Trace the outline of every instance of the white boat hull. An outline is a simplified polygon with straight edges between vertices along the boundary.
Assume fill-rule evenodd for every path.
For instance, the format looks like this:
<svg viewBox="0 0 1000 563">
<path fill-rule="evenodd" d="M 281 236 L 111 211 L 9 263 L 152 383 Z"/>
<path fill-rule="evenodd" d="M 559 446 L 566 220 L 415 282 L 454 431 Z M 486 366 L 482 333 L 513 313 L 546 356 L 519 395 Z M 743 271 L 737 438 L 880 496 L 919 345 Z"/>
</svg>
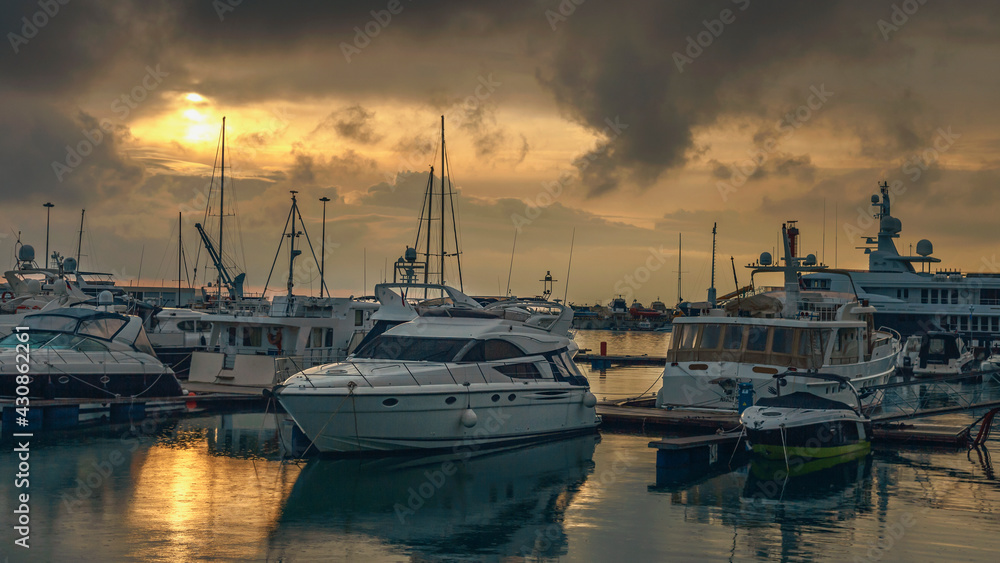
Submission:
<svg viewBox="0 0 1000 563">
<path fill-rule="evenodd" d="M 277 388 L 278 400 L 320 452 L 345 452 L 427 450 L 451 449 L 459 451 L 511 444 L 594 430 L 600 424 L 594 408 L 585 405 L 588 389 L 563 383 L 530 383 L 376 387 L 357 387 L 352 392 L 345 388 L 312 388 L 307 385 Z M 469 427 L 469 408 L 475 413 L 475 423 Z"/>
<path fill-rule="evenodd" d="M 700 362 L 692 361 L 666 365 L 662 378 L 663 384 L 657 396 L 657 407 L 700 408 L 738 410 L 738 382 L 749 382 L 753 384 L 755 398 L 775 396 L 778 384 L 772 375 L 788 371 L 786 366 L 729 362 Z M 821 372 L 846 376 L 862 395 L 862 404 L 866 407 L 875 406 L 881 399 L 881 393 L 864 393 L 867 388 L 887 383 L 895 370 L 896 359 L 893 354 L 864 363 L 822 366 Z M 782 395 L 803 391 L 841 402 L 853 402 L 853 392 L 849 389 L 841 389 L 836 382 L 820 381 L 786 380 L 787 384 L 780 389 Z"/>
</svg>

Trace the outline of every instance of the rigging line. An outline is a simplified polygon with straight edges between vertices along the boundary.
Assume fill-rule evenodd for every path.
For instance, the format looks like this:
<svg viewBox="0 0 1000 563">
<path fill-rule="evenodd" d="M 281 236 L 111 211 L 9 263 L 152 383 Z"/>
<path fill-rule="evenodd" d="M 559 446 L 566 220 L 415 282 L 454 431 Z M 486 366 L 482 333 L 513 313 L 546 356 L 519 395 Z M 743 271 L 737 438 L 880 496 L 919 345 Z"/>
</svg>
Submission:
<svg viewBox="0 0 1000 563">
<path fill-rule="evenodd" d="M 279 240 L 279 244 L 275 254 L 275 257 L 263 289 L 262 296 L 265 295 L 277 261 L 285 236 L 285 231 L 287 230 L 292 217 L 293 209 L 290 209 L 288 217 L 286 218 L 286 222 L 282 232 L 281 238 Z"/>
<path fill-rule="evenodd" d="M 506 292 L 506 296 L 510 296 L 510 285 L 513 265 L 515 253 L 518 230 L 515 226 L 512 248 L 510 264 L 509 269 Z"/>
<path fill-rule="evenodd" d="M 456 220 L 455 190 L 453 176 L 450 166 L 451 162 L 446 152 L 445 153 L 446 168 L 448 172 L 449 199 L 451 206 L 455 245 L 455 253 L 459 279 L 460 290 L 464 290 L 463 285 L 460 251 L 461 246 L 460 217 L 460 209 L 458 213 L 459 220 Z"/>
<path fill-rule="evenodd" d="M 317 269 L 321 266 L 316 255 L 307 230 L 304 219 L 303 219 L 300 211 L 295 205 L 295 210 L 297 214 L 301 224 L 303 232 L 304 233 Z M 323 282 L 323 287 L 329 295 L 329 290 L 325 283 L 325 279 Z"/>
<path fill-rule="evenodd" d="M 163 279 L 163 264 L 168 253 L 171 249 L 172 243 L 174 239 L 176 225 L 171 221 L 171 230 L 167 240 L 168 241 L 164 248 L 164 253 L 162 257 L 161 256 L 161 261 L 156 272 L 156 276 L 160 278 L 162 283 Z"/>
</svg>

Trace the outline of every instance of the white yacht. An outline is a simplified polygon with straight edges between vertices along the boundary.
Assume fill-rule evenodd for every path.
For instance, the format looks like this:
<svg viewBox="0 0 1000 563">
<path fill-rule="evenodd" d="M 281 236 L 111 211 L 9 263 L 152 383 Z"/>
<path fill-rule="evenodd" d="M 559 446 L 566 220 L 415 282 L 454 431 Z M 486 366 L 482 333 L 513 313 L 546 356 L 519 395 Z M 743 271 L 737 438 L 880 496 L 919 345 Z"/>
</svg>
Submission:
<svg viewBox="0 0 1000 563">
<path fill-rule="evenodd" d="M 863 250 L 870 256 L 868 270 L 850 270 L 850 278 L 833 272 L 820 272 L 803 276 L 803 286 L 807 289 L 847 292 L 854 284 L 860 297 L 867 300 L 876 309 L 875 322 L 898 330 L 904 337 L 934 330 L 958 332 L 974 348 L 988 350 L 992 341 L 1000 341 L 1000 273 L 965 273 L 955 270 L 938 270 L 932 273 L 929 265 L 941 262 L 933 256 L 933 244 L 925 238 L 916 243 L 916 256 L 901 256 L 894 243 L 902 229 L 901 221 L 890 214 L 890 190 L 885 182 L 880 187 L 881 195 L 872 195 L 872 204 L 877 210 L 874 216 L 879 227 L 876 238 L 864 237 L 868 247 Z"/>
<path fill-rule="evenodd" d="M 18 368 L 22 363 L 24 345 L 29 349 L 29 396 L 35 398 L 85 398 L 104 399 L 120 397 L 150 398 L 182 395 L 182 390 L 172 370 L 157 359 L 149 343 L 140 318 L 92 308 L 78 306 L 51 310 L 26 316 L 14 332 L 0 340 L 0 397 L 14 397 L 17 385 L 15 379 L 21 372 Z M 109 304 L 112 297 L 108 294 L 101 300 Z"/>
<path fill-rule="evenodd" d="M 275 397 L 320 452 L 396 451 L 499 446 L 594 430 L 600 422 L 595 410 L 596 401 L 587 381 L 571 359 L 576 347 L 569 334 L 573 313 L 570 307 L 555 303 L 532 301 L 505 301 L 483 307 L 454 288 L 438 286 L 445 297 L 414 304 L 381 284 L 375 288 L 381 303 L 380 315 L 406 321 L 380 332 L 377 327 L 363 345 L 344 362 L 311 368 L 292 376 L 272 390 Z M 433 284 L 411 284 L 409 298 L 427 291 Z"/>
<path fill-rule="evenodd" d="M 672 342 L 656 403 L 661 408 L 701 408 L 737 410 L 739 383 L 750 383 L 757 398 L 774 396 L 779 393 L 773 376 L 788 371 L 819 371 L 847 377 L 861 392 L 866 405 L 879 399 L 879 393 L 865 392 L 867 388 L 885 383 L 894 371 L 901 345 L 898 333 L 888 329 L 874 329 L 872 316 L 875 310 L 852 295 L 802 291 L 799 284 L 798 273 L 825 269 L 812 255 L 802 258 L 795 256 L 795 237 L 790 237 L 787 226 L 782 226 L 786 266 L 771 266 L 771 254 L 764 252 L 758 264 L 750 264 L 754 274 L 762 272 L 783 272 L 785 289 L 729 300 L 725 309 L 714 308 L 699 316 L 674 317 Z M 834 381 L 786 381 L 785 394 L 801 391 L 843 402 L 850 400 L 849 392 Z"/>
<path fill-rule="evenodd" d="M 303 369 L 345 359 L 373 325 L 372 314 L 378 307 L 378 303 L 361 301 L 350 298 L 293 296 L 275 296 L 271 303 L 259 302 L 244 307 L 236 306 L 224 313 L 204 315 L 199 322 L 211 323 L 212 328 L 206 349 L 192 351 L 188 379 L 192 382 L 266 388 L 286 377 Z"/>
</svg>

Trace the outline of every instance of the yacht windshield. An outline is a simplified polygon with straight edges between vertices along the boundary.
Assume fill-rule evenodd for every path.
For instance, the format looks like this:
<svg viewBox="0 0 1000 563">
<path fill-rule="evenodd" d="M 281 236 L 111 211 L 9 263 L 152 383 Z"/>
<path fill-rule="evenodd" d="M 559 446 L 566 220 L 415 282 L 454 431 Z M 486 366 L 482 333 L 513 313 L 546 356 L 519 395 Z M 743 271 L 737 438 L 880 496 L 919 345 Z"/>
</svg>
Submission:
<svg viewBox="0 0 1000 563">
<path fill-rule="evenodd" d="M 382 335 L 368 343 L 354 354 L 354 358 L 381 359 L 415 361 L 452 362 L 456 356 L 471 340 L 467 339 L 443 338 L 424 338 Z"/>
<path fill-rule="evenodd" d="M 36 330 L 41 331 L 73 332 L 77 325 L 78 319 L 71 317 L 59 315 L 39 315 L 26 318 L 24 324 L 34 331 Z"/>
</svg>

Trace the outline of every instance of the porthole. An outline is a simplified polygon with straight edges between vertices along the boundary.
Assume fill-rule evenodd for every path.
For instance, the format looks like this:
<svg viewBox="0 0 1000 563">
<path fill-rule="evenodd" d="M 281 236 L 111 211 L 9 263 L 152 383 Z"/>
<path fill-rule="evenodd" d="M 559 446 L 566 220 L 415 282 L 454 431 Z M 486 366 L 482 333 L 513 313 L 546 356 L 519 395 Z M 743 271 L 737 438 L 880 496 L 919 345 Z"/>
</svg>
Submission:
<svg viewBox="0 0 1000 563">
<path fill-rule="evenodd" d="M 394 406 L 399 403 L 398 399 L 394 398 L 388 398 L 384 400 L 382 402 L 383 406 L 390 407 Z"/>
<path fill-rule="evenodd" d="M 492 394 L 491 400 L 494 402 L 498 402 L 500 399 L 500 395 L 498 394 L 494 394 L 493 396 Z"/>
<path fill-rule="evenodd" d="M 65 384 L 69 383 L 70 380 L 68 376 L 63 375 L 58 378 L 58 382 L 61 384 Z"/>
<path fill-rule="evenodd" d="M 457 398 L 453 396 L 450 396 L 445 399 L 446 404 L 450 405 L 456 402 L 457 400 Z"/>
<path fill-rule="evenodd" d="M 510 401 L 514 401 L 516 399 L 516 395 L 515 394 L 511 394 L 508 396 L 508 400 Z"/>
</svg>

